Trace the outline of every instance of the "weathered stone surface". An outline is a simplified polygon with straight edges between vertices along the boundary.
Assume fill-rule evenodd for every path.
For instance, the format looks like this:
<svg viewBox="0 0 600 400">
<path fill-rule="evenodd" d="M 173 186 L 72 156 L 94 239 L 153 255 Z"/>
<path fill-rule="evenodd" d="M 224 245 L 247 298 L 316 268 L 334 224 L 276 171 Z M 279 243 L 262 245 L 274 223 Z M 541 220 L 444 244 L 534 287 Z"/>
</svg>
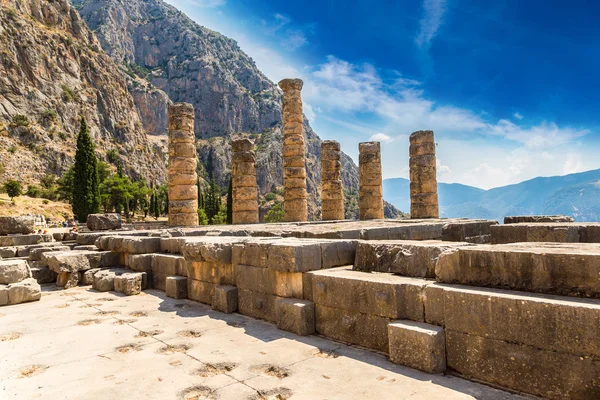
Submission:
<svg viewBox="0 0 600 400">
<path fill-rule="evenodd" d="M 42 253 L 53 252 L 65 251 L 69 251 L 72 249 L 68 246 L 54 246 L 52 247 L 41 247 L 32 249 L 29 253 L 29 260 L 34 261 L 40 261 L 42 258 Z"/>
<path fill-rule="evenodd" d="M 254 145 L 249 139 L 239 139 L 230 141 L 233 150 L 232 159 L 232 195 L 233 201 L 232 208 L 233 212 L 232 217 L 233 224 L 254 224 L 259 222 L 258 203 L 258 189 L 256 179 L 255 157 L 253 149 Z"/>
<path fill-rule="evenodd" d="M 122 239 L 121 246 L 114 249 L 110 248 L 109 250 L 114 251 L 119 251 L 131 254 L 140 254 L 153 253 L 160 252 L 160 245 L 161 237 L 126 237 Z"/>
<path fill-rule="evenodd" d="M 315 331 L 315 306 L 313 302 L 304 300 L 284 298 L 286 299 L 277 299 L 275 303 L 277 318 L 277 327 L 282 330 L 294 333 L 301 336 L 305 336 L 313 334 Z"/>
<path fill-rule="evenodd" d="M 279 297 L 269 294 L 254 292 L 253 291 L 238 289 L 238 311 L 240 314 L 264 320 L 275 323 L 277 322 L 277 316 L 275 303 Z"/>
<path fill-rule="evenodd" d="M 341 266 L 350 265 L 355 262 L 356 251 L 358 243 L 358 241 L 352 240 L 338 240 L 336 241 L 324 241 L 321 243 L 322 255 L 322 268 L 324 269 Z"/>
<path fill-rule="evenodd" d="M 569 216 L 561 215 L 532 215 L 530 216 L 506 216 L 504 219 L 504 224 L 527 223 L 536 223 L 559 222 L 563 223 L 566 222 L 574 222 L 573 218 Z"/>
<path fill-rule="evenodd" d="M 77 251 L 98 251 L 99 249 L 94 245 L 81 245 L 77 246 L 73 246 L 72 250 Z M 68 249 L 68 246 L 67 247 Z"/>
<path fill-rule="evenodd" d="M 82 277 L 81 273 L 77 271 L 73 272 L 62 272 L 57 274 L 56 286 L 62 288 L 67 289 L 78 286 L 79 283 Z"/>
<path fill-rule="evenodd" d="M 389 272 L 400 275 L 413 277 L 428 278 L 434 278 L 436 264 L 440 256 L 445 253 L 457 248 L 469 245 L 465 243 L 448 243 L 437 241 L 360 241 L 357 246 L 356 257 L 354 265 L 354 270 L 360 271 L 377 272 Z"/>
<path fill-rule="evenodd" d="M 3 306 L 8 305 L 8 286 L 6 285 L 0 285 L 0 306 Z"/>
<path fill-rule="evenodd" d="M 55 282 L 57 278 L 57 274 L 49 269 L 48 267 L 30 267 L 32 277 L 40 284 L 43 284 Z"/>
<path fill-rule="evenodd" d="M 359 144 L 359 198 L 360 220 L 384 219 L 384 210 L 382 192 L 381 155 L 379 142 L 367 142 Z"/>
<path fill-rule="evenodd" d="M 420 279 L 403 277 L 385 274 L 352 271 L 348 266 L 326 270 L 311 272 L 313 293 L 313 300 L 315 304 L 355 311 L 362 313 L 396 319 L 408 319 L 416 321 L 424 321 L 423 290 L 430 282 Z"/>
<path fill-rule="evenodd" d="M 170 276 L 166 278 L 165 290 L 167 297 L 178 299 L 188 298 L 188 280 L 186 277 L 176 276 Z"/>
<path fill-rule="evenodd" d="M 491 226 L 499 225 L 497 221 L 474 220 L 476 221 L 464 220 L 466 221 L 458 221 L 445 224 L 442 229 L 442 241 L 465 242 L 480 244 L 491 243 Z"/>
<path fill-rule="evenodd" d="M 114 290 L 114 280 L 117 275 L 114 271 L 106 270 L 101 270 L 94 275 L 93 288 L 94 289 L 100 292 L 106 292 Z"/>
<path fill-rule="evenodd" d="M 444 329 L 440 327 L 419 322 L 409 321 L 393 321 L 388 325 L 389 347 L 389 355 L 392 362 L 429 373 L 434 374 L 445 372 L 446 368 L 445 334 Z"/>
<path fill-rule="evenodd" d="M 34 232 L 34 225 L 35 221 L 34 217 L 30 216 L 0 216 L 0 235 L 19 234 L 29 234 Z"/>
<path fill-rule="evenodd" d="M 234 268 L 232 264 L 209 262 L 185 261 L 185 265 L 187 269 L 187 276 L 192 279 L 208 282 L 220 285 L 232 285 L 236 283 L 236 277 L 234 273 Z"/>
<path fill-rule="evenodd" d="M 262 293 L 271 294 L 282 297 L 303 298 L 302 273 L 296 272 L 281 272 L 266 268 L 257 267 L 242 265 L 235 266 L 235 281 L 238 288 Z"/>
<path fill-rule="evenodd" d="M 204 238 L 192 238 L 183 245 L 182 252 L 186 260 L 194 261 L 215 262 L 227 264 L 231 264 L 232 260 L 232 249 L 235 243 L 239 243 L 244 241 L 244 238 L 210 237 Z"/>
<path fill-rule="evenodd" d="M 205 304 L 212 305 L 214 297 L 215 289 L 216 285 L 212 283 L 201 281 L 196 280 L 188 278 L 187 281 L 187 295 L 189 299 L 200 302 Z"/>
<path fill-rule="evenodd" d="M 216 285 L 214 293 L 214 297 L 212 307 L 216 310 L 225 313 L 232 313 L 238 310 L 238 288 L 234 286 L 226 285 Z"/>
<path fill-rule="evenodd" d="M 17 256 L 17 248 L 15 247 L 4 247 L 0 248 L 0 257 L 3 258 L 13 258 Z"/>
<path fill-rule="evenodd" d="M 491 234 L 492 244 L 498 244 L 524 242 L 552 242 L 575 243 L 580 241 L 579 228 L 576 224 L 564 223 L 520 223 L 515 224 L 491 226 Z"/>
<path fill-rule="evenodd" d="M 187 270 L 184 257 L 180 255 L 162 254 L 154 254 L 152 257 L 151 269 L 153 274 L 160 275 L 173 276 L 177 275 L 182 276 L 187 276 Z"/>
<path fill-rule="evenodd" d="M 142 273 L 125 273 L 115 277 L 114 282 L 114 288 L 116 292 L 122 293 L 127 296 L 136 295 L 141 293 L 142 287 Z"/>
<path fill-rule="evenodd" d="M 411 134 L 410 139 L 410 155 L 409 162 L 410 172 L 411 218 L 439 218 L 439 212 L 437 188 L 435 147 L 434 131 L 418 131 Z"/>
<path fill-rule="evenodd" d="M 571 354 L 580 357 L 598 357 L 600 353 L 600 343 L 598 330 L 600 329 L 600 302 L 592 300 L 546 295 L 529 294 L 521 292 L 442 284 L 435 284 L 444 288 L 444 317 L 446 330 L 461 332 L 482 337 L 527 345 L 546 350 Z"/>
<path fill-rule="evenodd" d="M 48 234 L 29 234 L 27 235 L 4 236 L 0 236 L 0 247 L 22 246 L 38 244 L 38 243 L 51 242 L 53 239 L 52 235 Z"/>
<path fill-rule="evenodd" d="M 108 213 L 104 214 L 92 214 L 88 215 L 86 224 L 88 228 L 92 231 L 97 231 L 112 230 L 121 229 L 122 225 L 121 215 L 117 213 Z"/>
<path fill-rule="evenodd" d="M 425 321 L 426 323 L 440 326 L 444 326 L 444 315 L 445 311 L 444 306 L 444 285 L 431 284 L 426 286 L 424 292 L 424 305 Z"/>
<path fill-rule="evenodd" d="M 344 197 L 342 180 L 341 175 L 341 164 L 337 161 L 341 159 L 340 142 L 332 141 L 321 141 L 322 194 L 323 203 L 322 206 L 322 220 L 342 220 L 345 218 L 344 209 Z M 334 161 L 338 162 L 323 162 L 323 160 Z"/>
<path fill-rule="evenodd" d="M 47 252 L 42 254 L 42 261 L 53 271 L 57 273 L 83 271 L 95 268 L 112 266 L 117 264 L 117 257 L 114 253 L 108 252 L 80 251 L 68 251 L 64 252 Z"/>
<path fill-rule="evenodd" d="M 86 286 L 93 285 L 94 281 L 94 276 L 97 272 L 101 271 L 101 268 L 95 268 L 86 271 L 82 273 L 80 284 Z"/>
<path fill-rule="evenodd" d="M 446 346 L 448 367 L 469 379 L 474 379 L 518 391 L 557 400 L 570 399 L 586 400 L 598 398 L 600 394 L 600 362 L 592 358 L 585 358 L 524 345 L 446 330 Z"/>
<path fill-rule="evenodd" d="M 600 244 L 576 244 L 518 243 L 520 244 L 486 245 L 459 248 L 457 252 L 442 256 L 436 267 L 437 282 L 454 283 L 475 286 L 493 287 L 571 296 L 600 298 Z"/>
<path fill-rule="evenodd" d="M 31 277 L 31 275 L 27 261 L 23 260 L 2 260 L 0 263 L 0 284 L 10 284 L 17 283 L 23 280 Z"/>
<path fill-rule="evenodd" d="M 352 310 L 347 310 L 315 304 L 316 326 L 316 331 L 321 334 L 328 337 L 345 342 L 354 344 L 384 352 L 388 352 L 388 326 L 390 319 L 369 314 L 365 314 Z"/>
<path fill-rule="evenodd" d="M 141 272 L 152 272 L 153 257 L 157 254 L 137 254 L 133 255 L 128 255 L 129 260 L 128 267 L 134 271 Z"/>
<path fill-rule="evenodd" d="M 318 241 L 311 242 L 307 241 L 289 240 L 284 239 L 279 241 L 273 242 L 268 248 L 268 253 L 267 266 L 274 270 L 282 272 L 303 272 L 317 270 L 321 269 L 322 265 L 322 260 L 321 256 L 322 252 L 321 246 Z"/>
<path fill-rule="evenodd" d="M 33 278 L 29 278 L 20 282 L 11 284 L 7 286 L 8 292 L 8 304 L 10 305 L 33 301 L 38 301 L 41 297 L 41 288 L 39 284 Z"/>
</svg>

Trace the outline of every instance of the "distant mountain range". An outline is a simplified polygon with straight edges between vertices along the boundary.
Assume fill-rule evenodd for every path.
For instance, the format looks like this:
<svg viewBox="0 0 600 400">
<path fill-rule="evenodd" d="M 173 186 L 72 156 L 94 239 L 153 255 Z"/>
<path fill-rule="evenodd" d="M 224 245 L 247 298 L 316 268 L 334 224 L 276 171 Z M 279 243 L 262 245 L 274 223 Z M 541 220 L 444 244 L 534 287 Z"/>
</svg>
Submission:
<svg viewBox="0 0 600 400">
<path fill-rule="evenodd" d="M 587 222 L 592 221 L 600 221 L 600 169 L 585 172 L 553 177 L 539 177 L 516 184 L 485 190 L 466 185 L 439 183 L 438 188 L 441 217 L 459 217 L 493 219 L 502 222 L 504 217 L 510 215 L 535 215 L 562 214 L 571 216 L 577 221 Z M 410 212 L 410 181 L 402 178 L 385 179 L 383 185 L 385 199 L 404 212 Z"/>
</svg>

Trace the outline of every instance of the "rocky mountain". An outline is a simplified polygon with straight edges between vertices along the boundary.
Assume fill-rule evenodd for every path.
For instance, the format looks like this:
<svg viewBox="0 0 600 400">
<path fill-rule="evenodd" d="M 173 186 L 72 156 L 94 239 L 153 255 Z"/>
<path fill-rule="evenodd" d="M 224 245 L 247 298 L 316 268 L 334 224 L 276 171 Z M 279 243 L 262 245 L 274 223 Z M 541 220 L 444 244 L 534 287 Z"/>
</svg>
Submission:
<svg viewBox="0 0 600 400">
<path fill-rule="evenodd" d="M 193 103 L 196 113 L 195 133 L 198 139 L 198 155 L 204 166 L 211 164 L 218 184 L 224 187 L 228 185 L 231 161 L 230 138 L 234 135 L 248 135 L 257 143 L 257 169 L 259 190 L 262 196 L 283 185 L 281 121 L 282 94 L 275 84 L 259 71 L 252 59 L 241 50 L 235 41 L 195 23 L 180 11 L 160 0 L 73 0 L 74 5 L 94 32 L 105 51 L 128 72 L 130 89 L 139 111 L 145 121 L 144 126 L 151 134 L 162 135 L 165 130 L 166 107 L 168 101 Z M 320 139 L 305 119 L 304 132 L 307 148 L 307 162 L 309 201 L 309 216 L 318 219 L 320 212 Z M 351 158 L 343 155 L 343 184 L 355 197 L 358 189 L 358 170 Z M 400 214 L 388 204 L 388 217 L 395 217 Z M 356 217 L 354 210 L 347 210 L 347 217 Z"/>
<path fill-rule="evenodd" d="M 2 179 L 17 179 L 25 184 L 37 181 L 47 173 L 60 175 L 72 164 L 80 114 L 85 116 L 96 144 L 98 155 L 103 160 L 108 150 L 115 150 L 129 175 L 136 177 L 142 176 L 156 182 L 165 181 L 165 164 L 162 149 L 150 145 L 139 114 L 119 67 L 104 51 L 93 33 L 67 0 L 42 1 L 38 0 L 0 0 L 0 163 L 3 173 Z"/>
<path fill-rule="evenodd" d="M 600 221 L 600 207 L 598 200 L 600 193 L 600 169 L 562 176 L 546 177 L 539 177 L 516 184 L 485 190 L 465 185 L 438 183 L 438 189 L 441 215 L 445 217 L 461 217 L 494 219 L 502 222 L 504 217 L 510 215 L 562 214 L 571 216 L 577 221 Z M 401 178 L 384 180 L 384 196 L 397 207 L 408 210 L 410 206 L 409 187 L 409 181 Z"/>
</svg>

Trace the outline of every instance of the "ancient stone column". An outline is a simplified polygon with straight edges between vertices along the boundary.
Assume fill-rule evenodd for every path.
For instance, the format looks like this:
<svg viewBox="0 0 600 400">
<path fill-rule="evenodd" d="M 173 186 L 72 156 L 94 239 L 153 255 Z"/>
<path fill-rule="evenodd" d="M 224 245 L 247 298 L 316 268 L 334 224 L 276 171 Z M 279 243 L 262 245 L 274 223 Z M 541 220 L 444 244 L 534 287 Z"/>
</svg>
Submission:
<svg viewBox="0 0 600 400">
<path fill-rule="evenodd" d="M 384 217 L 381 158 L 380 147 L 380 142 L 367 142 L 359 144 L 359 198 L 360 220 L 383 219 Z"/>
<path fill-rule="evenodd" d="M 305 146 L 303 134 L 303 121 L 301 91 L 303 86 L 303 81 L 299 79 L 284 79 L 278 83 L 284 94 L 283 107 L 283 156 L 284 178 L 284 222 L 299 222 L 308 220 L 307 190 L 305 160 Z"/>
<path fill-rule="evenodd" d="M 231 141 L 232 151 L 232 197 L 233 201 L 232 208 L 233 213 L 232 218 L 232 224 L 254 224 L 259 222 L 258 199 L 258 193 L 256 175 L 254 145 L 249 139 L 238 139 Z"/>
<path fill-rule="evenodd" d="M 324 141 L 321 143 L 322 191 L 322 220 L 343 220 L 345 215 L 344 210 L 344 198 L 343 187 L 341 177 L 341 154 L 339 141 Z"/>
<path fill-rule="evenodd" d="M 169 168 L 168 173 L 169 195 L 169 226 L 198 226 L 198 217 L 197 176 L 196 171 L 197 161 L 194 130 L 194 107 L 188 103 L 177 103 L 169 106 L 168 110 L 169 128 Z"/>
<path fill-rule="evenodd" d="M 410 162 L 409 160 L 410 174 L 411 218 L 439 218 L 439 211 L 437 187 L 435 146 L 434 135 L 434 131 L 418 131 L 411 134 L 410 139 Z"/>
</svg>

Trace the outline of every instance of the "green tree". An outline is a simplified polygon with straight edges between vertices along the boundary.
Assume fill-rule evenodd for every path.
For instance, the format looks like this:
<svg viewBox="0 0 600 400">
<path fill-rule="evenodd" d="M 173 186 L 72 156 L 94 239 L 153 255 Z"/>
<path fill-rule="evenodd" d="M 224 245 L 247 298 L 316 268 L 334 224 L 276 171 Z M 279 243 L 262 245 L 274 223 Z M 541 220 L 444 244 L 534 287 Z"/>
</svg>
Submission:
<svg viewBox="0 0 600 400">
<path fill-rule="evenodd" d="M 9 180 L 3 184 L 3 191 L 7 193 L 11 200 L 14 200 L 14 198 L 23 194 L 22 189 L 20 182 L 19 182 L 15 180 Z"/>
<path fill-rule="evenodd" d="M 58 186 L 57 190 L 59 199 L 61 199 L 70 203 L 72 202 L 74 179 L 74 165 L 72 165 L 62 176 L 57 182 Z"/>
<path fill-rule="evenodd" d="M 228 224 L 232 224 L 233 222 L 233 206 L 232 185 L 232 178 L 230 178 L 229 186 L 228 191 L 227 197 L 226 214 L 226 223 Z"/>
<path fill-rule="evenodd" d="M 276 202 L 267 213 L 264 218 L 264 222 L 267 223 L 271 223 L 282 222 L 284 218 L 284 214 L 283 203 L 281 202 Z"/>
<path fill-rule="evenodd" d="M 118 174 L 110 177 L 103 182 L 100 190 L 102 194 L 102 202 L 106 211 L 114 210 L 115 212 L 120 213 L 125 209 L 125 217 L 129 218 L 129 202 L 134 198 L 135 186 L 127 176 L 119 176 Z"/>
<path fill-rule="evenodd" d="M 80 130 L 77 140 L 77 145 L 75 157 L 72 202 L 73 213 L 81 223 L 86 222 L 88 215 L 100 212 L 100 198 L 98 174 L 94 144 L 91 138 L 85 118 L 82 115 Z"/>
<path fill-rule="evenodd" d="M 209 221 L 205 211 L 201 208 L 198 209 L 199 225 L 208 225 Z"/>
</svg>

